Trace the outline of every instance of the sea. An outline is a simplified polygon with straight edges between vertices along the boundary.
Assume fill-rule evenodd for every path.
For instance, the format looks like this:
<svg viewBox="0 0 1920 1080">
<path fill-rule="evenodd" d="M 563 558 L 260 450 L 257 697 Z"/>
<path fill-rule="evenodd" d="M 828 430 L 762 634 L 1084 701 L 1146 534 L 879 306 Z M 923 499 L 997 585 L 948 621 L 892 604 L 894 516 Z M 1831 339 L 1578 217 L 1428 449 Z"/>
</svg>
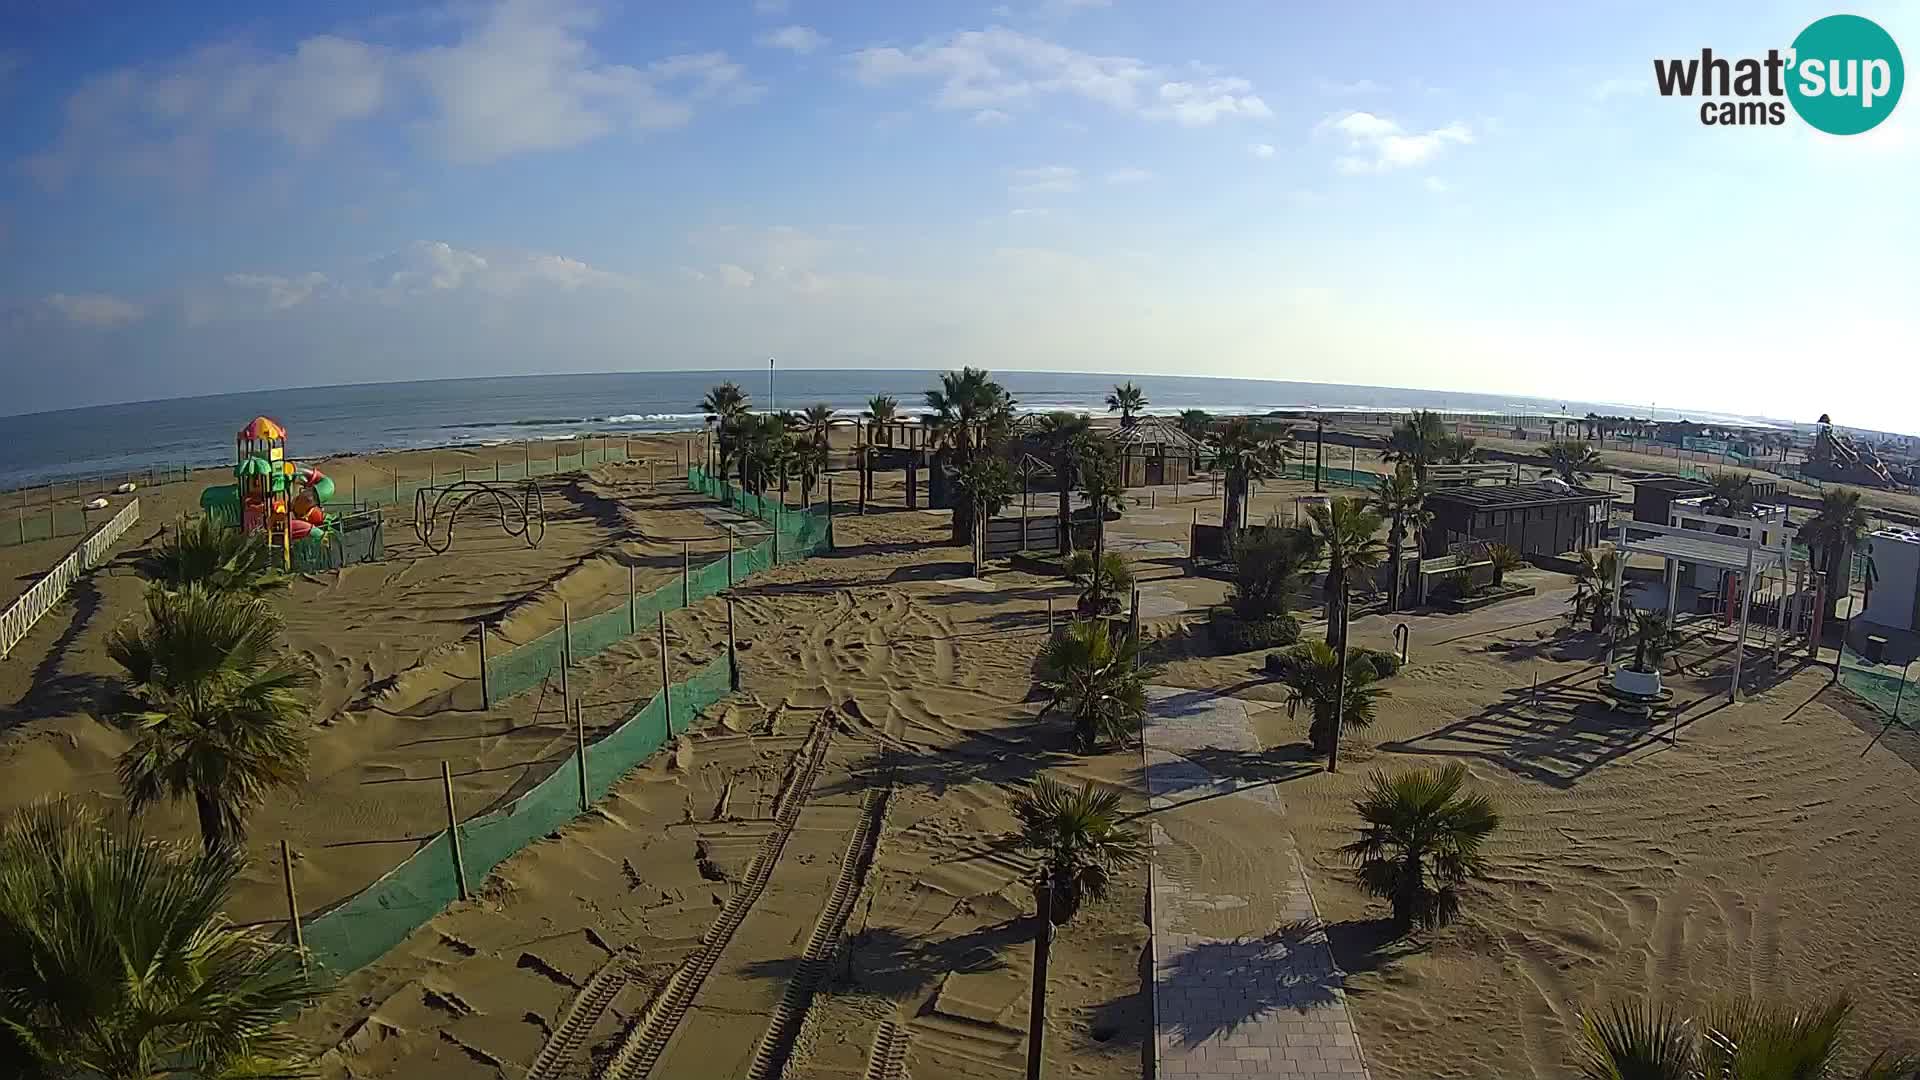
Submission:
<svg viewBox="0 0 1920 1080">
<path fill-rule="evenodd" d="M 705 419 L 697 404 L 712 385 L 731 379 L 748 392 L 754 408 L 800 409 L 822 402 L 849 416 L 877 395 L 892 395 L 908 415 L 924 408 L 924 391 L 937 384 L 938 372 L 909 370 L 763 370 L 695 371 L 549 375 L 385 383 L 256 391 L 111 405 L 0 417 L 0 490 L 170 466 L 208 466 L 231 463 L 234 434 L 257 414 L 271 416 L 288 429 L 290 451 L 308 460 L 356 452 L 573 438 L 585 434 L 633 434 L 699 428 Z M 1105 414 L 1105 399 L 1116 383 L 1130 379 L 1142 388 L 1155 415 L 1199 408 L 1220 415 L 1265 413 L 1273 410 L 1370 411 L 1440 410 L 1449 412 L 1544 415 L 1637 414 L 1629 405 L 1401 388 L 1222 378 L 996 371 L 1022 411 L 1074 410 Z M 1767 425 L 1757 418 L 1662 410 L 1658 418 Z"/>
</svg>

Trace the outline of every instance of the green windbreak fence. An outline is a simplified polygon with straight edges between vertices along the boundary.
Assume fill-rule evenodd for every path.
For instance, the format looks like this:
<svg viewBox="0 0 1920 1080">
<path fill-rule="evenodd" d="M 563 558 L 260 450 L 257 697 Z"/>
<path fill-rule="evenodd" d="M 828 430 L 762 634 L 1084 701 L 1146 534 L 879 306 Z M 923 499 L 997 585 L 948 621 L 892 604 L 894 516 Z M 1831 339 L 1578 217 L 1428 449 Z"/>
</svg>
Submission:
<svg viewBox="0 0 1920 1080">
<path fill-rule="evenodd" d="M 305 943 L 317 961 L 336 975 L 343 975 L 380 958 L 459 897 L 460 889 L 448 833 L 443 832 L 400 865 L 346 903 L 304 925 Z M 685 733 L 697 713 L 729 694 L 731 678 L 728 657 L 721 655 L 670 689 L 671 714 L 658 693 L 621 725 L 586 749 L 587 795 L 590 802 L 605 796 L 623 775 L 665 744 L 671 734 Z M 582 813 L 578 756 L 570 756 L 558 770 L 504 808 L 460 823 L 458 831 L 468 890 L 476 889 L 496 866 L 536 840 L 550 835 Z"/>
<path fill-rule="evenodd" d="M 456 469 L 441 469 L 433 462 L 419 475 L 409 477 L 396 472 L 385 482 L 364 482 L 355 474 L 335 488 L 339 496 L 366 507 L 396 506 L 411 507 L 419 490 L 424 487 L 443 486 L 462 481 L 512 481 L 575 472 L 597 464 L 627 461 L 629 457 L 625 441 L 616 444 L 609 439 L 597 447 L 590 443 L 571 453 L 560 447 L 548 459 L 535 456 L 533 447 L 529 447 L 519 462 L 498 460 L 484 467 L 463 465 Z"/>
<path fill-rule="evenodd" d="M 334 910 L 303 924 L 306 944 L 316 959 L 335 974 L 345 974 L 379 958 L 458 898 L 460 892 L 449 836 L 443 831 L 391 872 Z M 627 772 L 665 744 L 671 734 L 684 733 L 699 712 L 729 694 L 733 675 L 723 654 L 663 695 L 658 693 L 616 729 L 586 749 L 588 802 L 602 798 Z M 574 661 L 601 651 L 633 633 L 650 631 L 656 613 L 682 606 L 682 583 L 675 581 L 610 610 L 573 622 L 570 630 L 561 629 L 488 660 L 489 687 L 496 700 L 533 687 L 558 670 L 570 642 Z M 578 758 L 570 756 L 555 772 L 506 807 L 459 824 L 458 831 L 468 889 L 476 888 L 497 865 L 535 840 L 550 835 L 582 812 Z M 696 602 L 774 564 L 776 545 L 780 562 L 806 557 L 828 546 L 829 526 L 824 510 L 793 510 L 731 489 L 694 468 L 688 484 L 768 523 L 776 534 L 734 554 L 731 570 L 725 557 L 689 573 L 685 595 Z"/>
</svg>

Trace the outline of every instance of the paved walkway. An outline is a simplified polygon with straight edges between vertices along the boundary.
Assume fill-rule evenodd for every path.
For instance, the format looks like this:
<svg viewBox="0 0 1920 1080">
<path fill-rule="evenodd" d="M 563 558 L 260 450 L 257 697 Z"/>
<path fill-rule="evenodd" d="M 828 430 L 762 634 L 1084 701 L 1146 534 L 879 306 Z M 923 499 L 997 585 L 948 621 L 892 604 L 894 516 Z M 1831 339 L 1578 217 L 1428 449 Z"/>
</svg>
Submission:
<svg viewBox="0 0 1920 1080">
<path fill-rule="evenodd" d="M 1346 1080 L 1368 1076 L 1327 939 L 1318 924 L 1296 848 L 1284 823 L 1280 793 L 1254 769 L 1234 765 L 1259 749 L 1245 701 L 1200 692 L 1154 687 L 1145 732 L 1146 775 L 1152 807 L 1152 929 L 1156 1076 L 1189 1080 L 1252 1076 Z M 1248 779 L 1224 779 L 1216 772 L 1230 772 Z"/>
</svg>

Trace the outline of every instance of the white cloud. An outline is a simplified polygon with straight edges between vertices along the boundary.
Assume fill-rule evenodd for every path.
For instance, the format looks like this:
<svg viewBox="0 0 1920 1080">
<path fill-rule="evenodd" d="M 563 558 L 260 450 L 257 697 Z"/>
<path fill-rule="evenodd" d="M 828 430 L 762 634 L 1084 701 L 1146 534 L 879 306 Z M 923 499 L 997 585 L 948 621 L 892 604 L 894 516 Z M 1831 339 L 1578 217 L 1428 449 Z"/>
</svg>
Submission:
<svg viewBox="0 0 1920 1080">
<path fill-rule="evenodd" d="M 800 54 L 810 53 L 827 43 L 828 39 L 810 27 L 791 25 L 759 35 L 755 41 L 762 46 L 783 49 Z"/>
<path fill-rule="evenodd" d="M 1077 192 L 1080 186 L 1080 174 L 1075 167 L 1052 165 L 1008 170 L 1010 194 L 1023 196 Z"/>
<path fill-rule="evenodd" d="M 1271 144 L 1257 142 L 1248 144 L 1248 151 L 1254 157 L 1262 159 L 1269 159 L 1275 156 L 1276 148 Z"/>
<path fill-rule="evenodd" d="M 735 264 L 728 263 L 719 265 L 717 276 L 721 283 L 731 288 L 747 288 L 752 286 L 755 280 L 755 275 L 750 271 Z"/>
<path fill-rule="evenodd" d="M 45 297 L 45 305 L 72 323 L 92 327 L 113 327 L 133 321 L 143 316 L 143 309 L 130 302 L 107 294 L 91 293 L 56 293 Z"/>
<path fill-rule="evenodd" d="M 1384 172 L 1423 164 L 1440 155 L 1447 146 L 1470 144 L 1475 140 L 1467 125 L 1456 122 L 1424 132 L 1409 132 L 1391 120 L 1363 110 L 1329 116 L 1317 130 L 1336 134 L 1346 140 L 1350 152 L 1335 159 L 1337 171 L 1351 174 Z"/>
<path fill-rule="evenodd" d="M 1008 123 L 1011 118 L 1008 113 L 997 109 L 985 109 L 975 113 L 971 119 L 974 124 L 980 126 L 999 126 Z"/>
<path fill-rule="evenodd" d="M 1323 79 L 1316 80 L 1316 88 L 1320 93 L 1330 96 L 1357 96 L 1384 92 L 1386 87 L 1370 79 L 1363 78 L 1355 81 L 1345 82 Z"/>
<path fill-rule="evenodd" d="M 940 109 L 1001 110 L 1051 97 L 1074 98 L 1130 114 L 1171 119 L 1188 126 L 1202 126 L 1228 116 L 1265 118 L 1272 113 L 1245 79 L 1212 76 L 1201 82 L 1168 81 L 1165 73 L 1134 57 L 1093 55 L 1002 26 L 980 31 L 964 31 L 909 48 L 873 47 L 852 54 L 854 77 L 873 87 L 905 81 L 932 82 L 936 87 L 930 103 Z"/>
<path fill-rule="evenodd" d="M 1154 175 L 1151 171 L 1134 167 L 1122 167 L 1108 172 L 1104 178 L 1107 183 L 1113 185 L 1126 185 L 1143 183 L 1153 179 Z"/>
<path fill-rule="evenodd" d="M 229 274 L 223 280 L 229 286 L 237 290 L 258 292 L 264 295 L 266 309 L 273 311 L 286 310 L 306 301 L 329 284 L 327 276 L 316 271 L 295 277 L 265 274 Z"/>
<path fill-rule="evenodd" d="M 23 163 L 24 170 L 47 188 L 58 188 L 77 175 L 96 172 L 120 178 L 194 186 L 221 174 L 221 153 L 235 134 L 267 134 L 302 152 L 325 148 L 343 126 L 422 99 L 430 106 L 415 128 L 423 140 L 454 161 L 485 162 L 518 153 L 569 147 L 615 132 L 656 130 L 684 125 L 701 104 L 749 101 L 759 92 L 722 52 L 674 56 L 640 67 L 598 62 L 586 37 L 599 23 L 595 12 L 570 0 L 500 0 L 489 8 L 459 8 L 460 18 L 433 21 L 427 29 L 454 37 L 449 43 L 402 51 L 335 34 L 306 38 L 285 53 L 228 44 L 206 47 L 173 62 L 113 70 L 89 79 L 68 97 L 59 138 Z"/>
<path fill-rule="evenodd" d="M 1170 117 L 1185 127 L 1209 126 L 1222 117 L 1271 118 L 1271 110 L 1261 98 L 1251 93 L 1253 85 L 1245 79 L 1216 77 L 1200 82 L 1171 82 L 1162 84 L 1158 93 L 1160 104 L 1147 112 L 1151 115 Z"/>
<path fill-rule="evenodd" d="M 1050 209 L 1037 207 L 1021 207 L 1010 210 L 1008 215 L 1013 218 L 1046 216 L 1051 213 Z"/>
</svg>

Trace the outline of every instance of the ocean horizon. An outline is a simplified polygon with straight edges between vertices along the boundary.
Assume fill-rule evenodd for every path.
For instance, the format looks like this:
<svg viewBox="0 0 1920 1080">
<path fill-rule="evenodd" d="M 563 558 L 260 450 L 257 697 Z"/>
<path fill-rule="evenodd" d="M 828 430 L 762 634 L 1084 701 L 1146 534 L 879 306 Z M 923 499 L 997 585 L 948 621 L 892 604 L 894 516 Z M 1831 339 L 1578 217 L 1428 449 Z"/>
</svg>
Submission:
<svg viewBox="0 0 1920 1080">
<path fill-rule="evenodd" d="M 0 490 L 167 465 L 213 466 L 232 462 L 233 434 L 256 415 L 270 415 L 288 428 L 290 453 L 311 460 L 351 453 L 568 439 L 590 434 L 646 434 L 701 427 L 705 417 L 696 406 L 709 387 L 731 379 L 751 395 L 753 408 L 768 407 L 768 372 L 763 369 L 508 376 L 263 390 L 76 408 L 0 417 Z M 1221 415 L 1260 414 L 1276 410 L 1409 411 L 1414 409 L 1517 415 L 1653 414 L 1651 409 L 1614 403 L 1423 389 L 1187 376 L 995 371 L 1023 412 L 1066 410 L 1105 414 L 1105 397 L 1116 383 L 1130 379 L 1146 392 L 1149 414 L 1168 415 L 1195 408 Z M 773 406 L 796 410 L 824 402 L 842 415 L 855 415 L 876 395 L 893 395 L 909 416 L 924 409 L 923 392 L 937 383 L 938 371 L 797 369 L 776 372 Z M 1700 410 L 1662 408 L 1656 418 L 1785 427 L 1784 421 Z"/>
</svg>

